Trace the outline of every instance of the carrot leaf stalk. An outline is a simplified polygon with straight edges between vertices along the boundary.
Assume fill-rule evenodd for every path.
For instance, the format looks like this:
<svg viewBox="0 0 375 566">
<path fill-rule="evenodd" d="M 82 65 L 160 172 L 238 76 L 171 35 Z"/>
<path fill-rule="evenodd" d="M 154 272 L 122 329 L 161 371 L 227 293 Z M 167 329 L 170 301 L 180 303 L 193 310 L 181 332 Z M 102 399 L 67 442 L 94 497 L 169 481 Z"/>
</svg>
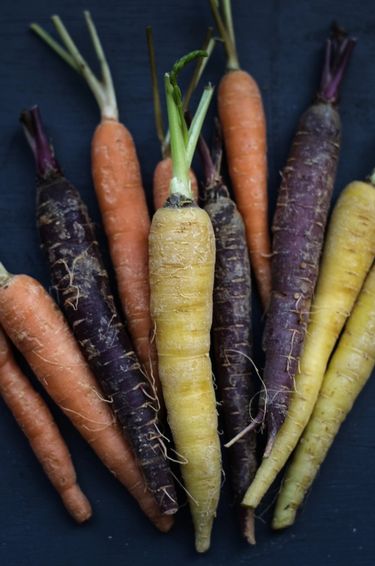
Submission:
<svg viewBox="0 0 375 566">
<path fill-rule="evenodd" d="M 230 0 L 222 0 L 222 15 L 220 12 L 218 0 L 210 0 L 210 6 L 214 20 L 224 44 L 227 55 L 227 70 L 236 70 L 240 69 L 239 61 L 235 42 L 235 38 L 232 18 L 231 5 Z"/>
<path fill-rule="evenodd" d="M 103 48 L 90 12 L 86 10 L 84 16 L 93 46 L 100 65 L 101 75 L 100 79 L 98 79 L 80 52 L 60 17 L 57 15 L 52 16 L 52 21 L 64 45 L 64 47 L 59 44 L 54 38 L 39 25 L 35 23 L 31 24 L 30 28 L 46 43 L 68 64 L 85 79 L 99 106 L 102 118 L 118 120 L 118 107 L 110 69 Z"/>
<path fill-rule="evenodd" d="M 165 133 L 164 129 L 158 84 L 154 47 L 151 26 L 146 29 L 152 87 L 155 121 L 157 134 L 161 148 L 162 158 L 157 164 L 154 171 L 153 180 L 153 201 L 155 210 L 161 208 L 165 203 L 169 195 L 169 191 L 170 181 L 173 175 L 172 168 L 172 161 L 170 155 L 170 134 L 169 130 Z M 187 89 L 183 97 L 183 110 L 186 111 L 189 105 L 190 99 L 200 79 L 212 51 L 214 47 L 215 41 L 212 36 L 212 28 L 209 28 L 208 32 L 201 50 L 207 52 L 207 57 L 198 57 L 193 74 Z M 198 199 L 198 183 L 194 172 L 191 168 L 189 172 L 190 177 L 192 194 L 195 201 Z"/>
<path fill-rule="evenodd" d="M 192 201 L 191 183 L 189 175 L 189 171 L 202 126 L 213 94 L 213 87 L 209 85 L 205 87 L 204 91 L 192 121 L 190 127 L 187 126 L 184 114 L 183 101 L 181 91 L 177 83 L 177 78 L 180 71 L 190 62 L 198 57 L 203 57 L 207 56 L 207 52 L 201 50 L 197 50 L 188 54 L 176 62 L 170 73 L 166 73 L 164 77 L 167 103 L 168 118 L 170 130 L 171 146 L 171 151 L 173 166 L 173 176 L 170 186 L 170 191 L 171 195 L 178 194 Z"/>
<path fill-rule="evenodd" d="M 161 145 L 163 159 L 169 155 L 170 134 L 164 132 L 162 112 L 160 98 L 160 94 L 158 86 L 155 52 L 153 41 L 153 35 L 151 26 L 146 27 L 146 34 L 149 57 L 149 62 L 152 86 L 153 101 L 154 109 L 156 132 Z M 205 56 L 194 56 L 193 59 L 197 58 L 196 65 L 187 89 L 182 99 L 182 107 L 184 112 L 188 110 L 189 104 L 192 96 L 198 84 L 214 48 L 215 40 L 212 36 L 213 28 L 209 28 L 203 45 L 201 49 L 201 53 L 205 52 Z"/>
<path fill-rule="evenodd" d="M 27 438 L 34 453 L 52 484 L 61 497 L 67 510 L 77 522 L 81 523 L 89 519 L 92 513 L 90 504 L 78 486 L 74 467 L 67 447 L 62 437 L 51 413 L 46 403 L 33 387 L 27 377 L 21 371 L 13 356 L 11 347 L 1 327 L 0 328 L 0 394 Z M 12 278 L 6 271 L 4 267 L 0 262 L 0 287 Z"/>
</svg>

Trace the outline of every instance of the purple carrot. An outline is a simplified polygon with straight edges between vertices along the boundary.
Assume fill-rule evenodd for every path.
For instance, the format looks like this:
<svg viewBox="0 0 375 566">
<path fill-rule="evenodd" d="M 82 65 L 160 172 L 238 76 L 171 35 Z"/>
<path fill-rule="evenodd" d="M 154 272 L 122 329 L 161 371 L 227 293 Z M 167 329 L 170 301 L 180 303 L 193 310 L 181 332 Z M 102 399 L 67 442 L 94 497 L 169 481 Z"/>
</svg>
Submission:
<svg viewBox="0 0 375 566">
<path fill-rule="evenodd" d="M 221 138 L 217 129 L 216 142 L 212 158 L 206 144 L 201 137 L 199 144 L 199 150 L 205 175 L 204 199 L 205 203 L 204 207 L 212 222 L 216 241 L 216 261 L 215 268 L 213 322 L 212 333 L 216 373 L 225 425 L 225 434 L 228 440 L 233 438 L 250 424 L 250 401 L 254 393 L 254 384 L 252 376 L 251 284 L 249 259 L 244 226 L 241 216 L 232 200 L 220 174 L 221 154 Z M 239 511 L 242 534 L 250 544 L 255 544 L 253 510 L 241 508 L 239 505 L 248 486 L 254 477 L 257 465 L 256 454 L 256 434 L 252 431 L 243 436 L 230 447 L 231 479 L 235 504 Z"/>
<path fill-rule="evenodd" d="M 340 85 L 355 43 L 346 33 L 334 26 L 327 44 L 320 87 L 313 103 L 302 115 L 292 145 L 287 163 L 284 169 L 273 224 L 272 295 L 266 323 L 263 341 L 266 357 L 264 372 L 264 389 L 261 394 L 259 411 L 251 427 L 257 426 L 265 420 L 267 431 L 267 441 L 265 456 L 269 454 L 278 431 L 285 419 L 305 337 L 311 302 L 318 275 L 319 263 L 325 229 L 334 183 L 340 147 L 341 129 L 340 119 L 336 106 Z"/>
<path fill-rule="evenodd" d="M 107 396 L 112 400 L 114 411 L 125 434 L 132 446 L 147 483 L 163 513 L 171 514 L 177 511 L 177 500 L 173 480 L 165 454 L 159 429 L 154 396 L 149 383 L 143 374 L 126 330 L 117 313 L 92 222 L 77 189 L 65 178 L 54 156 L 54 152 L 44 132 L 38 107 L 22 113 L 21 120 L 36 161 L 37 175 L 37 221 L 42 244 L 49 262 L 52 278 L 61 306 L 87 360 Z"/>
</svg>

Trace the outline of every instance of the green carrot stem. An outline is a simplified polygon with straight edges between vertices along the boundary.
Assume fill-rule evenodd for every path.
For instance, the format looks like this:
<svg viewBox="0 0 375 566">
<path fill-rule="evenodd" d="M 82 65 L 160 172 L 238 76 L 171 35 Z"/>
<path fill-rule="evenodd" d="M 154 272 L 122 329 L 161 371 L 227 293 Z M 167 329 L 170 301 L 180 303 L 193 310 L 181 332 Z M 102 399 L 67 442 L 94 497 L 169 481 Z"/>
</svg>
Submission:
<svg viewBox="0 0 375 566">
<path fill-rule="evenodd" d="M 231 4 L 231 0 L 222 0 L 222 4 L 223 8 L 222 8 L 224 19 L 225 24 L 233 46 L 236 53 L 237 54 L 236 46 L 234 29 L 233 22 Z"/>
<path fill-rule="evenodd" d="M 62 47 L 56 40 L 37 23 L 32 23 L 29 28 L 44 41 L 48 45 L 70 66 L 77 72 L 80 73 L 79 67 L 74 59 L 67 50 Z"/>
<path fill-rule="evenodd" d="M 213 94 L 213 87 L 209 85 L 205 89 L 202 96 L 197 110 L 192 121 L 191 125 L 189 129 L 189 133 L 188 142 L 186 148 L 186 159 L 188 168 L 190 168 L 193 157 L 206 114 Z"/>
<path fill-rule="evenodd" d="M 178 60 L 173 67 L 170 73 L 165 73 L 165 87 L 170 135 L 171 153 L 173 168 L 173 177 L 170 184 L 170 194 L 178 193 L 188 199 L 192 199 L 192 195 L 189 174 L 189 170 L 199 136 L 208 108 L 213 92 L 213 87 L 209 86 L 205 88 L 196 112 L 189 129 L 188 129 L 183 111 L 182 98 L 182 94 L 177 82 L 178 73 L 191 61 L 198 57 L 206 56 L 206 52 L 202 51 L 194 51 Z"/>
<path fill-rule="evenodd" d="M 2 286 L 6 284 L 11 278 L 11 274 L 9 274 L 3 264 L 0 261 L 0 285 Z"/>
<path fill-rule="evenodd" d="M 117 110 L 117 102 L 112 77 L 111 72 L 95 25 L 89 11 L 85 9 L 84 15 L 90 36 L 100 65 L 102 76 L 102 80 L 109 103 L 109 105 Z"/>
<path fill-rule="evenodd" d="M 212 37 L 213 33 L 213 28 L 209 27 L 207 33 L 206 37 L 202 47 L 202 51 L 206 51 L 207 55 L 206 57 L 202 57 L 198 59 L 190 82 L 183 98 L 183 109 L 185 113 L 188 110 L 192 94 L 195 90 L 198 84 L 206 66 L 214 48 L 215 44 L 215 39 Z"/>
<path fill-rule="evenodd" d="M 238 57 L 234 40 L 234 33 L 229 0 L 224 7 L 224 11 L 225 23 L 221 15 L 217 2 L 217 0 L 210 0 L 211 11 L 220 35 L 223 41 L 227 55 L 227 70 L 236 70 L 240 68 Z"/>
<path fill-rule="evenodd" d="M 146 29 L 146 34 L 149 58 L 150 71 L 151 75 L 152 88 L 154 112 L 155 122 L 157 135 L 161 145 L 163 157 L 166 157 L 164 150 L 163 152 L 165 137 L 160 96 L 158 84 L 157 72 L 155 54 L 152 29 L 150 25 Z"/>
<path fill-rule="evenodd" d="M 170 141 L 173 169 L 173 176 L 170 187 L 171 194 L 176 193 L 180 193 L 188 198 L 192 198 L 192 194 L 190 184 L 188 167 L 186 163 L 185 154 L 185 142 L 182 127 L 180 114 L 174 96 L 174 87 L 171 83 L 170 76 L 167 72 L 165 75 L 165 85 L 167 105 L 168 118 L 170 134 Z"/>
<path fill-rule="evenodd" d="M 116 98 L 111 73 L 98 35 L 93 21 L 89 12 L 85 10 L 84 15 L 92 43 L 100 65 L 102 75 L 101 80 L 97 78 L 85 59 L 81 54 L 76 45 L 59 16 L 55 15 L 51 18 L 54 25 L 65 47 L 63 47 L 38 25 L 34 23 L 29 27 L 48 45 L 69 65 L 84 78 L 95 98 L 99 106 L 102 118 L 118 120 L 118 111 Z"/>
</svg>

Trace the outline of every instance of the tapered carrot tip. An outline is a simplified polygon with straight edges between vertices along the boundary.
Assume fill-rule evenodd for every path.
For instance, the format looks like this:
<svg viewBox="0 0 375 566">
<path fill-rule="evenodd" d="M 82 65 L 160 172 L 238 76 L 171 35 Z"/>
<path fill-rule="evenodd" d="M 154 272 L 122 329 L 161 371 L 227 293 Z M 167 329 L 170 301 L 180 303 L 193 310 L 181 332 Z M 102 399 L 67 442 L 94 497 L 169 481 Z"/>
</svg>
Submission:
<svg viewBox="0 0 375 566">
<path fill-rule="evenodd" d="M 211 534 L 213 522 L 213 517 L 210 519 L 205 518 L 205 519 L 202 525 L 196 525 L 195 544 L 195 548 L 198 553 L 204 553 L 210 548 Z"/>
<path fill-rule="evenodd" d="M 64 491 L 61 495 L 64 505 L 70 514 L 78 523 L 82 523 L 88 520 L 92 515 L 92 509 L 90 503 L 77 484 L 75 484 Z"/>
<path fill-rule="evenodd" d="M 249 544 L 254 545 L 256 544 L 255 534 L 254 517 L 254 511 L 251 507 L 244 510 L 243 521 L 243 534 L 245 539 Z"/>
<path fill-rule="evenodd" d="M 155 518 L 154 523 L 158 530 L 164 533 L 168 533 L 171 529 L 174 523 L 174 519 L 172 515 L 160 515 L 160 518 Z"/>
<path fill-rule="evenodd" d="M 291 506 L 287 506 L 283 511 L 278 513 L 278 515 L 273 518 L 271 526 L 273 530 L 280 530 L 289 527 L 293 525 L 296 517 L 297 509 Z"/>
</svg>

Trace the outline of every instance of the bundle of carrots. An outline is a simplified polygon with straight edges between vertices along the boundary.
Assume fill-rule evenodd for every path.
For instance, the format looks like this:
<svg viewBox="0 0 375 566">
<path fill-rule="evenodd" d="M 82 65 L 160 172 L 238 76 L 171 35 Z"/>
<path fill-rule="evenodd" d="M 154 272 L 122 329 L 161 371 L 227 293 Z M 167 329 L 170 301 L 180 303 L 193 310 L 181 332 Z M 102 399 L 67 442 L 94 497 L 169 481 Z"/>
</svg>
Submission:
<svg viewBox="0 0 375 566">
<path fill-rule="evenodd" d="M 211 152 L 200 133 L 215 89 L 206 85 L 194 114 L 188 107 L 215 43 L 210 29 L 203 48 L 178 59 L 164 79 L 169 130 L 164 130 L 151 27 L 147 31 L 156 127 L 163 155 L 155 169 L 153 188 L 155 214 L 150 222 L 136 149 L 130 132 L 120 123 L 112 76 L 94 23 L 88 11 L 83 13 L 100 67 L 100 79 L 93 73 L 59 16 L 52 17 L 62 45 L 35 23 L 30 27 L 71 67 L 85 79 L 99 106 L 101 118 L 91 141 L 92 176 L 115 273 L 122 312 L 118 312 L 92 220 L 78 191 L 64 176 L 46 135 L 37 106 L 20 114 L 25 134 L 35 159 L 37 178 L 37 224 L 59 306 L 36 280 L 26 275 L 11 275 L 0 263 L 0 392 L 69 513 L 79 524 L 91 518 L 92 508 L 79 487 L 70 454 L 46 404 L 17 365 L 11 344 L 23 355 L 38 380 L 106 466 L 130 492 L 146 515 L 161 532 L 169 531 L 179 506 L 175 485 L 176 474 L 168 460 L 179 462 L 182 482 L 190 506 L 197 552 L 208 551 L 220 494 L 222 465 L 217 410 L 223 412 L 225 447 L 230 449 L 230 476 L 243 539 L 255 545 L 254 518 L 257 507 L 286 462 L 291 459 L 277 501 L 272 525 L 275 530 L 290 526 L 341 425 L 375 366 L 375 174 L 347 186 L 339 197 L 326 230 L 341 141 L 341 123 L 337 105 L 339 91 L 356 41 L 335 25 L 327 41 L 319 89 L 312 103 L 301 116 L 283 174 L 272 225 L 268 225 L 266 122 L 260 90 L 254 78 L 239 66 L 230 0 L 208 0 L 227 58 L 227 69 L 218 88 L 218 120 Z M 265 366 L 261 376 L 252 361 L 252 272 L 266 319 L 263 339 Z M 184 97 L 179 86 L 179 73 L 193 60 L 197 65 Z M 198 145 L 204 176 L 201 198 L 191 164 Z M 224 146 L 235 203 L 220 173 Z M 258 438 L 264 428 L 268 434 L 260 466 L 257 459 Z M 216 397 L 210 357 L 211 335 L 218 389 Z M 258 392 L 255 372 L 261 377 L 262 387 Z"/>
</svg>

